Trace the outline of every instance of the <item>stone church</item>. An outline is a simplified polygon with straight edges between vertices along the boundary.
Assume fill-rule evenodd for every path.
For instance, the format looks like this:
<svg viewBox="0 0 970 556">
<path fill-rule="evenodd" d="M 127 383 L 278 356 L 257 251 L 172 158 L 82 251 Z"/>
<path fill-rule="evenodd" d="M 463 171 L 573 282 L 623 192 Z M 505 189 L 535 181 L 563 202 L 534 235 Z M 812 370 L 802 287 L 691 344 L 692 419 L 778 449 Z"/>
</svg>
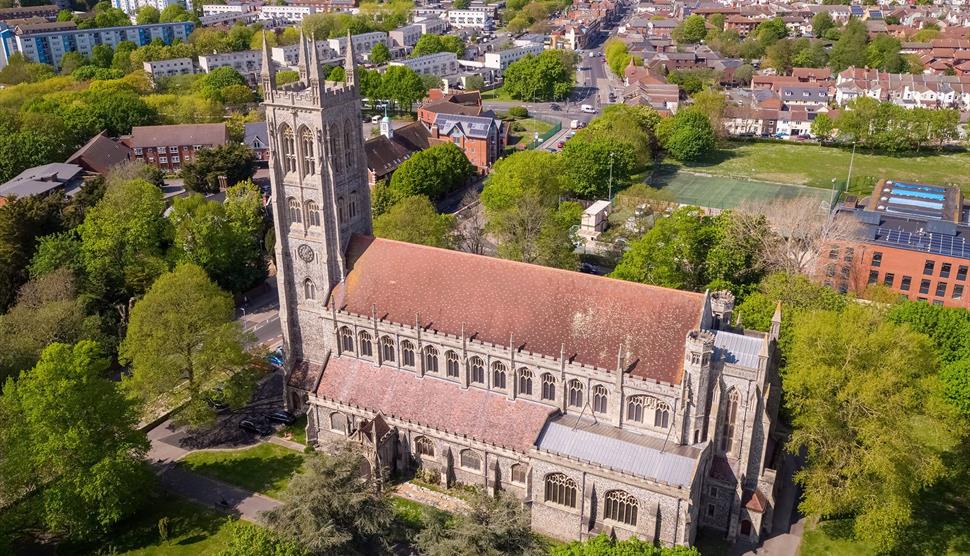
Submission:
<svg viewBox="0 0 970 556">
<path fill-rule="evenodd" d="M 264 43 L 261 79 L 265 99 L 280 287 L 280 308 L 286 352 L 286 404 L 308 414 L 308 441 L 322 446 L 341 438 L 362 443 L 371 465 L 391 475 L 418 470 L 447 484 L 477 485 L 490 494 L 503 489 L 524 501 L 536 530 L 561 539 L 581 539 L 603 532 L 622 538 L 636 536 L 666 545 L 691 545 L 700 526 L 720 531 L 729 539 L 756 539 L 771 529 L 778 445 L 775 421 L 780 395 L 776 379 L 775 346 L 781 315 L 777 311 L 769 335 L 732 328 L 733 296 L 728 292 L 692 293 L 372 237 L 360 94 L 352 43 L 348 42 L 345 83 L 324 81 L 316 51 L 301 40 L 298 82 L 276 87 L 271 57 Z"/>
</svg>

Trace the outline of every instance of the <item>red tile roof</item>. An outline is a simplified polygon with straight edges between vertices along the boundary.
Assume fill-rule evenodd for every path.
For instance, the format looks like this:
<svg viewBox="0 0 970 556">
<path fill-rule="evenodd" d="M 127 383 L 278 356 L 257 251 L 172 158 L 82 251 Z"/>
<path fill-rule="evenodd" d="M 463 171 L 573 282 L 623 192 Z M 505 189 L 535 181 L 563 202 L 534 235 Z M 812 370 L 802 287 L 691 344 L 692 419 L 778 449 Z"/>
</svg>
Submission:
<svg viewBox="0 0 970 556">
<path fill-rule="evenodd" d="M 376 367 L 372 363 L 351 357 L 330 357 L 316 392 L 320 396 L 380 413 L 390 418 L 402 419 L 454 434 L 465 435 L 479 441 L 524 452 L 532 448 L 547 419 L 559 410 L 526 400 L 509 401 L 505 396 L 475 388 L 461 389 L 457 384 L 431 377 L 419 378 L 416 374 L 387 367 Z"/>
<path fill-rule="evenodd" d="M 745 491 L 742 503 L 747 509 L 757 512 L 763 513 L 768 506 L 768 502 L 764 494 L 758 489 L 751 491 Z"/>
<path fill-rule="evenodd" d="M 564 345 L 566 356 L 575 362 L 615 371 L 620 347 L 625 351 L 625 366 L 635 376 L 678 384 L 682 378 L 685 334 L 699 326 L 705 295 L 477 255 L 356 235 L 348 248 L 348 278 L 334 289 L 331 299 L 338 309 L 369 316 L 375 306 L 378 317 L 395 323 L 412 324 L 420 314 L 420 326 L 457 336 L 463 331 L 472 340 L 508 346 L 511 339 L 516 348 L 558 358 Z"/>
</svg>

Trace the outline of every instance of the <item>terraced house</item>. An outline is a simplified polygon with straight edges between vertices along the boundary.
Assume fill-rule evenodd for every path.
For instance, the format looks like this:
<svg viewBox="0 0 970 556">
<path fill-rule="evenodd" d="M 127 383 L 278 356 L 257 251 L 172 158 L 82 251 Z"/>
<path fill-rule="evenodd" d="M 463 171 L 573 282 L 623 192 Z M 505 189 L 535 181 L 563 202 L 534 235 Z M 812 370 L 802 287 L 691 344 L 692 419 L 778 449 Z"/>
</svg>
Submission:
<svg viewBox="0 0 970 556">
<path fill-rule="evenodd" d="M 406 474 L 419 467 L 447 484 L 461 483 L 513 493 L 529 507 L 535 529 L 563 539 L 584 538 L 602 531 L 681 545 L 692 543 L 700 526 L 753 539 L 770 529 L 775 493 L 775 416 L 780 395 L 776 382 L 774 346 L 782 317 L 776 313 L 771 334 L 732 329 L 733 296 L 729 292 L 691 293 L 371 237 L 371 215 L 353 45 L 346 50 L 346 82 L 324 82 L 314 48 L 301 81 L 276 88 L 270 56 L 264 54 L 261 81 L 264 89 L 281 291 L 281 318 L 286 348 L 286 405 L 308 413 L 308 441 L 322 448 L 340 440 L 356 442 L 366 454 L 372 470 Z"/>
</svg>

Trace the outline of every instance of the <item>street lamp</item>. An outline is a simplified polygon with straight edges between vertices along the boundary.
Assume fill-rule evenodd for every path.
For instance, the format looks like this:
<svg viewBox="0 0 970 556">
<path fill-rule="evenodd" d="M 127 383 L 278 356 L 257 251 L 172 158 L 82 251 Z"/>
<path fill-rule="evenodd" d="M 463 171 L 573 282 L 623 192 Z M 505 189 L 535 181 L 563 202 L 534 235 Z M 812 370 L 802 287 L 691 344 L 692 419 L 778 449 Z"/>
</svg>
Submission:
<svg viewBox="0 0 970 556">
<path fill-rule="evenodd" d="M 610 160 L 609 184 L 608 196 L 608 200 L 612 203 L 612 178 L 613 170 L 614 152 L 609 152 Z"/>
</svg>

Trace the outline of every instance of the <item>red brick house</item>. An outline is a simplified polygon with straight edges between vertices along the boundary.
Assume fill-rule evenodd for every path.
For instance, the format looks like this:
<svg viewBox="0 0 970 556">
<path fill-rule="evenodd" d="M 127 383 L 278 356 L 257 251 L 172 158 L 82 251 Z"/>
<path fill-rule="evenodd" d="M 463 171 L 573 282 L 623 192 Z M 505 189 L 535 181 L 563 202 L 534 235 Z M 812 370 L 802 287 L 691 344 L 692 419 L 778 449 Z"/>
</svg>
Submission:
<svg viewBox="0 0 970 556">
<path fill-rule="evenodd" d="M 156 167 L 166 172 L 179 172 L 183 163 L 193 161 L 198 151 L 207 148 L 213 148 L 227 144 L 229 140 L 228 132 L 225 123 L 216 124 L 193 124 L 150 126 L 137 126 L 132 129 L 132 134 L 121 140 L 132 149 L 134 158 Z"/>
</svg>

